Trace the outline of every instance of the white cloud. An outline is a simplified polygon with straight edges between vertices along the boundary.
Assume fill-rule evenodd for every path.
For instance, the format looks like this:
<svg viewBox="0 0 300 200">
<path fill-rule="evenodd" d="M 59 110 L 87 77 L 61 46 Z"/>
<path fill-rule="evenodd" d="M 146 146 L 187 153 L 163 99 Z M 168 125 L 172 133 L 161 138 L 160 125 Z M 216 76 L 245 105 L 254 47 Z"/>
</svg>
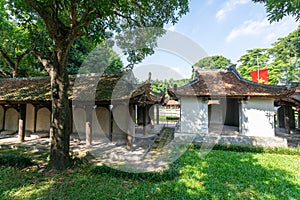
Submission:
<svg viewBox="0 0 300 200">
<path fill-rule="evenodd" d="M 218 21 L 220 21 L 225 18 L 226 12 L 224 9 L 219 10 L 216 14 L 216 17 Z"/>
<path fill-rule="evenodd" d="M 175 31 L 176 29 L 176 27 L 175 26 L 171 26 L 167 29 L 170 31 Z"/>
<path fill-rule="evenodd" d="M 267 18 L 263 18 L 265 19 L 259 21 L 249 20 L 245 21 L 241 26 L 233 29 L 226 38 L 226 41 L 229 43 L 233 41 L 235 39 L 241 37 L 245 37 L 254 36 L 258 37 L 268 43 L 273 42 L 279 37 L 282 37 L 286 35 L 297 28 L 298 24 L 294 21 L 294 19 L 290 17 L 285 18 L 279 22 L 270 24 Z"/>
<path fill-rule="evenodd" d="M 228 42 L 230 42 L 234 39 L 241 36 L 250 35 L 256 35 L 260 34 L 260 33 L 264 28 L 265 27 L 269 25 L 267 18 L 265 18 L 265 19 L 261 21 L 257 21 L 249 20 L 245 21 L 240 27 L 236 28 L 234 28 L 226 38 L 227 43 Z"/>
<path fill-rule="evenodd" d="M 238 5 L 246 4 L 251 1 L 249 0 L 231 0 L 227 1 L 221 9 L 216 13 L 216 17 L 218 21 L 220 21 L 224 19 L 228 13 L 235 9 Z"/>
</svg>

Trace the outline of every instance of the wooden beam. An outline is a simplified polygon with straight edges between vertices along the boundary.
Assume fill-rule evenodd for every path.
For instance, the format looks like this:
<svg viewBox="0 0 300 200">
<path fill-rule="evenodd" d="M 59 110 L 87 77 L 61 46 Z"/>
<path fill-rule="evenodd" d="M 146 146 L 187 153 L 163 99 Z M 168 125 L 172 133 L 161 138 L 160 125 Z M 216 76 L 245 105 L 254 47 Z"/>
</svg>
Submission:
<svg viewBox="0 0 300 200">
<path fill-rule="evenodd" d="M 284 107 L 284 119 L 285 129 L 287 134 L 290 134 L 290 122 L 289 113 L 288 108 L 289 110 L 288 104 L 285 104 Z"/>
<path fill-rule="evenodd" d="M 142 107 L 143 111 L 143 115 L 142 113 L 143 119 L 143 123 L 142 121 L 143 127 L 143 135 L 147 135 L 146 127 L 147 123 L 146 119 L 147 121 L 146 113 L 147 115 L 147 106 L 143 106 L 145 107 Z"/>
</svg>

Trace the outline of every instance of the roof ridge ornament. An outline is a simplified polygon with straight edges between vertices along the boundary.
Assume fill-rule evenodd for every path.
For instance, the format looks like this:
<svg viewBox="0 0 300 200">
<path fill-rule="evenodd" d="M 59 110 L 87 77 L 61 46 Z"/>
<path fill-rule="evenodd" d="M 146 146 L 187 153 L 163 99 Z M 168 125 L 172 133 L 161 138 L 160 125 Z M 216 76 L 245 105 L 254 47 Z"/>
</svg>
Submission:
<svg viewBox="0 0 300 200">
<path fill-rule="evenodd" d="M 228 65 L 226 68 L 227 71 L 236 71 L 236 66 L 238 65 L 234 64 L 230 64 L 232 65 Z"/>
</svg>

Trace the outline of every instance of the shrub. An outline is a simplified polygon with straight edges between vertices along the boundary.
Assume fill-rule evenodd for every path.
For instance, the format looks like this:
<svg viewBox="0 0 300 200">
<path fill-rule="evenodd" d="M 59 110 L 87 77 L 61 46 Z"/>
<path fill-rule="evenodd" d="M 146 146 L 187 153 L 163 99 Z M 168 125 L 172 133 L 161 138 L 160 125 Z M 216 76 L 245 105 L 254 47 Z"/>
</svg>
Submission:
<svg viewBox="0 0 300 200">
<path fill-rule="evenodd" d="M 24 155 L 10 154 L 0 154 L 0 166 L 4 166 L 7 167 L 12 166 L 10 167 L 26 168 L 24 167 L 32 166 L 34 164 L 30 157 Z"/>
</svg>

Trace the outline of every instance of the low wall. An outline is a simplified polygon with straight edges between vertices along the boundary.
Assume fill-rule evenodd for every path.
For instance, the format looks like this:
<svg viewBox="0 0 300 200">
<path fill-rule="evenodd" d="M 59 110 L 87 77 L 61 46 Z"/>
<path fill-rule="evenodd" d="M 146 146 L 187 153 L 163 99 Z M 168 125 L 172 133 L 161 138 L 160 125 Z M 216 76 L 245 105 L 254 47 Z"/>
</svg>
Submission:
<svg viewBox="0 0 300 200">
<path fill-rule="evenodd" d="M 275 147 L 287 147 L 287 141 L 285 138 L 275 137 L 260 137 L 254 136 L 234 135 L 229 135 L 231 136 L 225 135 L 205 134 L 197 134 L 193 142 L 193 143 L 198 144 L 206 143 L 213 144 L 231 145 L 252 146 Z M 179 133 L 180 134 L 175 133 L 175 138 L 177 134 L 179 136 L 185 134 Z"/>
</svg>

